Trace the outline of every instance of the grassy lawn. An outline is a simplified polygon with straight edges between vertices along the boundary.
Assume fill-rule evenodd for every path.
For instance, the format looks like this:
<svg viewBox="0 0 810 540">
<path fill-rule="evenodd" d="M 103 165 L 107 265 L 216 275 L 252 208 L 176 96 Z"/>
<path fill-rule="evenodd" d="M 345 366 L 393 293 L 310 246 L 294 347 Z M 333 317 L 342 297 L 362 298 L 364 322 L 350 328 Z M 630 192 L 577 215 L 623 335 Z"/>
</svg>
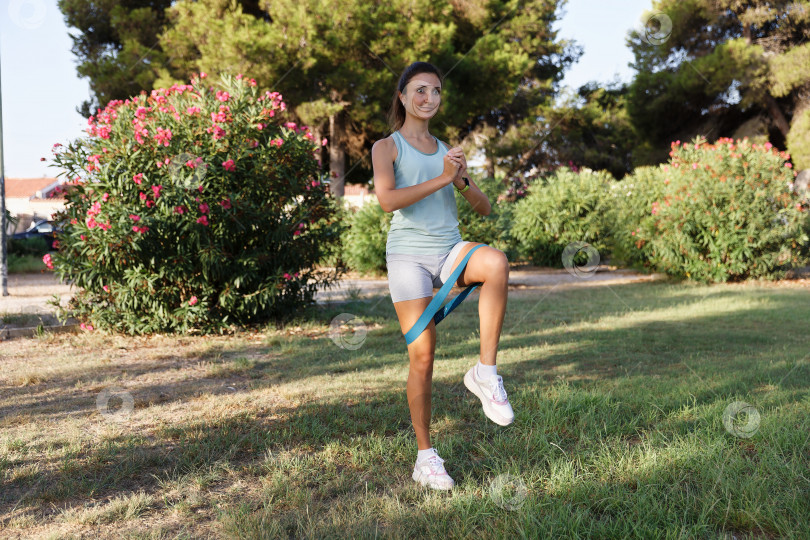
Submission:
<svg viewBox="0 0 810 540">
<path fill-rule="evenodd" d="M 745 285 L 704 286 L 655 282 L 510 295 L 497 362 L 517 419 L 503 428 L 484 417 L 480 403 L 462 384 L 463 375 L 479 358 L 477 291 L 439 325 L 433 381 L 431 440 L 457 484 L 452 494 L 415 485 L 411 477 L 417 450 L 405 392 L 408 364 L 407 349 L 389 297 L 358 301 L 328 310 L 315 310 L 296 324 L 235 335 L 133 338 L 92 333 L 49 336 L 0 342 L 0 468 L 2 475 L 0 536 L 71 538 L 275 538 L 280 537 L 583 538 L 810 538 L 810 351 L 807 346 L 810 288 Z M 344 312 L 356 317 L 365 325 L 337 346 L 329 323 Z M 735 401 L 750 405 L 734 417 Z"/>
</svg>

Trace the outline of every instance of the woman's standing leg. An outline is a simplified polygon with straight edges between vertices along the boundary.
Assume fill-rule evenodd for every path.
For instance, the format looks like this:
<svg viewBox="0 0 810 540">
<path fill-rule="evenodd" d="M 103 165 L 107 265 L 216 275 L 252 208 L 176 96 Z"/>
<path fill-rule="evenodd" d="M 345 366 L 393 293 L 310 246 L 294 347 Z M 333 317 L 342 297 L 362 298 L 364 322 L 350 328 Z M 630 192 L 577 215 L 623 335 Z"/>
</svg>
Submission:
<svg viewBox="0 0 810 540">
<path fill-rule="evenodd" d="M 431 418 L 432 377 L 436 340 L 435 323 L 431 320 L 421 335 L 408 346 L 410 365 L 406 387 L 406 391 L 413 425 L 419 451 L 431 448 L 429 429 Z M 394 303 L 403 334 L 410 330 L 422 314 L 433 297 L 425 297 L 412 300 L 403 301 Z"/>
</svg>

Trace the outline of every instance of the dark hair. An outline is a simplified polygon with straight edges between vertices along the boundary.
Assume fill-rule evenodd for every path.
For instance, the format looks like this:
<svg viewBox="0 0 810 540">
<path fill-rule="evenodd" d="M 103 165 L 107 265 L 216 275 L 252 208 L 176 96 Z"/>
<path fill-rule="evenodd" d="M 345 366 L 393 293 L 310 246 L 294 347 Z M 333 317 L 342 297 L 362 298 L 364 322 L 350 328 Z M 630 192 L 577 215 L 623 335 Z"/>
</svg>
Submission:
<svg viewBox="0 0 810 540">
<path fill-rule="evenodd" d="M 442 86 L 444 85 L 443 75 L 439 69 L 431 63 L 418 61 L 406 67 L 400 76 L 397 88 L 394 92 L 391 106 L 388 115 L 388 122 L 392 132 L 400 128 L 404 123 L 406 117 L 405 113 L 405 109 L 399 98 L 399 92 L 402 92 L 413 77 L 418 74 L 423 73 L 433 73 L 438 77 Z"/>
</svg>

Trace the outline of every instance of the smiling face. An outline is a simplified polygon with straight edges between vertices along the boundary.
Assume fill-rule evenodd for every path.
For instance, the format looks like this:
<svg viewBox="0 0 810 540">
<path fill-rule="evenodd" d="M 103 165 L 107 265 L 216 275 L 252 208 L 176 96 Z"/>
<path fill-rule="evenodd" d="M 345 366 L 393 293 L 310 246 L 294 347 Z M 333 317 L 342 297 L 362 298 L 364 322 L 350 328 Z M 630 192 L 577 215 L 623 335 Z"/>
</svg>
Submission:
<svg viewBox="0 0 810 540">
<path fill-rule="evenodd" d="M 413 76 L 406 86 L 404 92 L 400 92 L 400 98 L 406 110 L 412 115 L 418 118 L 427 119 L 435 115 L 441 102 L 441 83 L 438 77 L 432 73 L 420 73 Z"/>
</svg>

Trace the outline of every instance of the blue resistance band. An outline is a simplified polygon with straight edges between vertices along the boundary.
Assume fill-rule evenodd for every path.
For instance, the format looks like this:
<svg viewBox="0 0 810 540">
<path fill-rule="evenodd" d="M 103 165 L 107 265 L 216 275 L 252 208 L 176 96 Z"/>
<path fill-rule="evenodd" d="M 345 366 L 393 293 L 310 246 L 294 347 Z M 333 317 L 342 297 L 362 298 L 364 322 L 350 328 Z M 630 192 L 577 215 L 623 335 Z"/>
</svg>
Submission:
<svg viewBox="0 0 810 540">
<path fill-rule="evenodd" d="M 408 332 L 404 334 L 407 346 L 414 342 L 426 328 L 432 318 L 437 325 L 464 300 L 466 296 L 474 290 L 477 286 L 482 285 L 480 281 L 469 286 L 461 293 L 455 297 L 442 308 L 440 307 L 465 267 L 470 257 L 475 250 L 486 244 L 478 244 L 469 251 L 449 277 L 429 304 L 423 313 L 414 325 Z"/>
</svg>

